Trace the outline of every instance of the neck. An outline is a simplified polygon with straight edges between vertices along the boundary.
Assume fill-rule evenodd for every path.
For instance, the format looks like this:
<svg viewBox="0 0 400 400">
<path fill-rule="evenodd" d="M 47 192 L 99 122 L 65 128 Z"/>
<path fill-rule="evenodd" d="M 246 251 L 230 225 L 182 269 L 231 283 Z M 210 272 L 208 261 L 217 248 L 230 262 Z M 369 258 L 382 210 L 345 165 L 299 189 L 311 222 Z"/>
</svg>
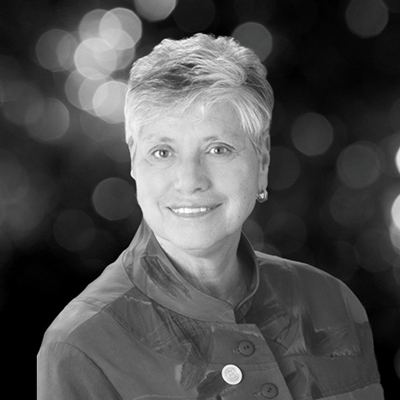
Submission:
<svg viewBox="0 0 400 400">
<path fill-rule="evenodd" d="M 228 302 L 234 306 L 242 299 L 247 290 L 245 269 L 241 265 L 237 252 L 240 237 L 240 233 L 230 244 L 220 247 L 216 250 L 200 251 L 186 251 L 175 247 L 169 243 L 157 238 L 160 244 L 180 274 L 192 285 L 204 293 Z"/>
</svg>

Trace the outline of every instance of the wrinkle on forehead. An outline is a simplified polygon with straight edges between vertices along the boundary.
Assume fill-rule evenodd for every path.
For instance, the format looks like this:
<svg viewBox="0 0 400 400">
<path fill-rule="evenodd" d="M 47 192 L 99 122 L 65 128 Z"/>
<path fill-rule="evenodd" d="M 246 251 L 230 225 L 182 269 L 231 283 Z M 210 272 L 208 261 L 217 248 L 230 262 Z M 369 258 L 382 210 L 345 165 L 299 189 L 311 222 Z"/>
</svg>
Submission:
<svg viewBox="0 0 400 400">
<path fill-rule="evenodd" d="M 198 125 L 206 122 L 210 124 L 210 134 L 203 138 L 206 141 L 218 140 L 223 136 L 238 138 L 242 138 L 247 135 L 241 126 L 239 119 L 234 110 L 229 104 L 225 103 L 211 109 L 200 104 L 195 107 L 187 109 L 185 112 L 178 110 L 159 115 L 143 126 L 139 134 L 139 138 L 142 142 L 146 143 L 154 141 L 165 143 L 173 142 L 173 135 L 165 134 L 167 130 L 166 127 L 176 124 L 189 124 L 193 123 L 194 128 Z M 169 131 L 173 132 L 173 128 Z"/>
</svg>

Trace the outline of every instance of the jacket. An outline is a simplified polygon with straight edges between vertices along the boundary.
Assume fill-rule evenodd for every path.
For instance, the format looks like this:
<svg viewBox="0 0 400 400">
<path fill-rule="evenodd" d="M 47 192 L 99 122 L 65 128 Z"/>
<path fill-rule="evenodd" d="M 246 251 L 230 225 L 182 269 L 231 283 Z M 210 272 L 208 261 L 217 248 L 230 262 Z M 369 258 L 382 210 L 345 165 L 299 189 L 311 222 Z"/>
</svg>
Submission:
<svg viewBox="0 0 400 400">
<path fill-rule="evenodd" d="M 374 352 L 371 332 L 364 308 L 344 283 L 311 266 L 254 251 L 243 234 L 238 251 L 252 272 L 252 281 L 247 294 L 235 308 L 225 302 L 202 293 L 185 281 L 170 262 L 147 225 L 143 222 L 127 250 L 59 314 L 45 334 L 38 356 L 38 400 L 108 399 L 141 400 L 179 399 L 218 400 L 249 399 L 306 400 L 313 399 L 336 400 L 379 400 L 383 398 Z"/>
</svg>

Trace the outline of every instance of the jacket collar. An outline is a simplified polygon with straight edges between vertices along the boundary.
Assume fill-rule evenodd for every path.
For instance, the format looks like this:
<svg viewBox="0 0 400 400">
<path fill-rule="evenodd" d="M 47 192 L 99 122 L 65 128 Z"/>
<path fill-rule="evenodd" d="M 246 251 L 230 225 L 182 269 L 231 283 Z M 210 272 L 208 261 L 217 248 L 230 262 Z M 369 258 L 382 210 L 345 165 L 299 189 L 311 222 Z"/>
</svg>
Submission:
<svg viewBox="0 0 400 400">
<path fill-rule="evenodd" d="M 247 260 L 246 266 L 252 270 L 252 280 L 247 294 L 238 305 L 234 308 L 228 303 L 208 295 L 200 291 L 183 278 L 174 267 L 161 247 L 146 222 L 143 220 L 136 234 L 130 245 L 123 255 L 123 265 L 133 284 L 147 296 L 160 305 L 187 317 L 205 321 L 236 323 L 242 320 L 250 308 L 259 284 L 259 270 L 255 254 L 249 242 L 243 233 L 239 245 L 239 251 L 242 259 Z"/>
</svg>

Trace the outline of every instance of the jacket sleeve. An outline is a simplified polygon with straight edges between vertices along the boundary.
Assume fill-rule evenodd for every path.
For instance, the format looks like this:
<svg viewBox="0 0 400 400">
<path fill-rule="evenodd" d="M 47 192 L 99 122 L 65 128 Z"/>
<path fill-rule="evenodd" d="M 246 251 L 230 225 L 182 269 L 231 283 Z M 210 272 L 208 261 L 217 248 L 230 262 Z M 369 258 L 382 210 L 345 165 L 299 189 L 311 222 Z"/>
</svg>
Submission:
<svg viewBox="0 0 400 400">
<path fill-rule="evenodd" d="M 38 400 L 95 400 L 100 400 L 104 399 L 111 400 L 119 400 L 122 398 L 100 368 L 86 355 L 82 351 L 71 345 L 62 342 L 47 344 L 42 347 L 38 355 L 37 374 L 37 395 Z"/>
<path fill-rule="evenodd" d="M 383 389 L 380 383 L 380 379 L 374 349 L 372 333 L 367 314 L 362 304 L 356 296 L 345 284 L 341 282 L 341 290 L 350 318 L 355 325 L 363 325 L 366 327 L 361 336 L 359 333 L 359 337 L 364 361 L 362 365 L 368 372 L 370 382 L 363 388 L 350 393 L 354 397 L 349 397 L 350 399 L 361 400 L 384 400 L 384 394 Z M 341 400 L 340 395 L 337 400 Z"/>
</svg>

